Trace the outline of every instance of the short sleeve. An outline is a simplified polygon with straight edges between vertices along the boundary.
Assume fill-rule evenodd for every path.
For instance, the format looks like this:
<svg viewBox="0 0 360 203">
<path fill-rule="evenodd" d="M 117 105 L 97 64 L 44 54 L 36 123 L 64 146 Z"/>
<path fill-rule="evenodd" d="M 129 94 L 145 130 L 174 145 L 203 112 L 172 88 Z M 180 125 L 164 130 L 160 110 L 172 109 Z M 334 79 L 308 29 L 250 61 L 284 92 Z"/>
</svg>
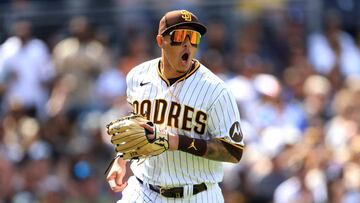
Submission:
<svg viewBox="0 0 360 203">
<path fill-rule="evenodd" d="M 222 92 L 218 98 L 214 102 L 210 108 L 208 115 L 209 115 L 208 127 L 209 133 L 212 138 L 220 138 L 224 139 L 228 142 L 244 146 L 243 138 L 243 134 L 241 129 L 240 118 L 240 114 L 238 109 L 237 104 L 233 95 L 228 89 L 224 88 Z"/>
</svg>

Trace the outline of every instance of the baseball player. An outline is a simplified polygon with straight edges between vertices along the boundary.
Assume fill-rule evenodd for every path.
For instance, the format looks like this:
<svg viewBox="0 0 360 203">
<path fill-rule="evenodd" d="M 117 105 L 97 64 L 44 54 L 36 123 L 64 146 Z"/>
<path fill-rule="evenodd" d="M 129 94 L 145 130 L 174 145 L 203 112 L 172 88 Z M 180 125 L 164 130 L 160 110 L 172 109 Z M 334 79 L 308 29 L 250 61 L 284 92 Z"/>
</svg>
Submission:
<svg viewBox="0 0 360 203">
<path fill-rule="evenodd" d="M 161 57 L 143 63 L 133 68 L 127 75 L 127 93 L 128 101 L 132 106 L 134 112 L 153 122 L 153 127 L 146 124 L 145 128 L 149 129 L 155 135 L 154 126 L 167 135 L 168 145 L 163 153 L 130 163 L 134 175 L 126 182 L 122 181 L 125 174 L 126 160 L 121 157 L 116 158 L 107 175 L 107 180 L 112 190 L 116 192 L 122 191 L 122 198 L 117 202 L 225 202 L 218 183 L 222 181 L 223 175 L 222 162 L 238 163 L 241 159 L 244 146 L 240 123 L 240 116 L 234 97 L 221 80 L 202 64 L 194 58 L 202 36 L 206 33 L 206 28 L 193 13 L 185 10 L 174 10 L 165 14 L 160 21 L 156 41 L 161 50 Z"/>
</svg>

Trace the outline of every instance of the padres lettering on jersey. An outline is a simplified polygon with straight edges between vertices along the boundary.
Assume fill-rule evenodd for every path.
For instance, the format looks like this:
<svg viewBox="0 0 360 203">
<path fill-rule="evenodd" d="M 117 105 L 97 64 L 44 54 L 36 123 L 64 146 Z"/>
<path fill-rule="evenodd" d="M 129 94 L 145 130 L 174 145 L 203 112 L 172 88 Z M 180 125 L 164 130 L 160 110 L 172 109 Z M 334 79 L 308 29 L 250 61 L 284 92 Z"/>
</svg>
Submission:
<svg viewBox="0 0 360 203">
<path fill-rule="evenodd" d="M 222 81 L 210 71 L 196 60 L 195 67 L 185 76 L 170 86 L 168 81 L 162 76 L 159 70 L 159 64 L 160 58 L 143 63 L 132 69 L 127 76 L 127 94 L 129 102 L 133 105 L 134 111 L 143 115 L 161 127 L 174 133 L 188 136 L 194 138 L 208 139 L 219 138 L 238 144 L 243 145 L 242 137 L 234 136 L 235 125 L 240 121 L 240 117 L 235 100 L 231 93 L 224 86 Z M 138 177 L 148 183 L 156 185 L 169 186 L 174 186 L 203 183 L 201 182 L 217 183 L 221 181 L 223 176 L 222 162 L 214 161 L 180 151 L 167 151 L 161 155 L 145 159 L 141 164 L 134 162 L 131 166 L 133 173 Z"/>
<path fill-rule="evenodd" d="M 169 105 L 166 100 L 160 99 L 155 99 L 153 102 L 149 100 L 137 101 L 136 99 L 133 103 L 134 112 L 142 115 L 146 117 L 147 119 L 151 119 L 152 109 L 151 107 L 154 106 L 154 116 L 152 120 L 156 124 L 166 124 L 167 126 L 187 131 L 193 130 L 197 133 L 201 135 L 205 133 L 205 129 L 208 115 L 204 112 L 200 110 L 197 110 L 192 107 L 180 104 L 176 102 L 172 101 Z M 192 117 L 195 117 L 195 121 L 194 125 L 191 125 Z M 167 111 L 168 115 L 164 115 Z M 167 119 L 165 123 L 165 118 Z M 166 109 L 169 108 L 169 110 Z"/>
</svg>

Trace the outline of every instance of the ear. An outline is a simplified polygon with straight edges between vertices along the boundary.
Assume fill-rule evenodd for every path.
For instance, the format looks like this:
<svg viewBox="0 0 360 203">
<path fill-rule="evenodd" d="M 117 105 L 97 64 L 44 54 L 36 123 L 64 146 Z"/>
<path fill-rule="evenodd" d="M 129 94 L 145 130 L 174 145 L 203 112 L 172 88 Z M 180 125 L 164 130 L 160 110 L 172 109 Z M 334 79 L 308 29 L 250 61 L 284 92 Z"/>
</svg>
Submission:
<svg viewBox="0 0 360 203">
<path fill-rule="evenodd" d="M 159 47 L 162 48 L 163 44 L 163 36 L 161 35 L 157 35 L 156 40 Z"/>
</svg>

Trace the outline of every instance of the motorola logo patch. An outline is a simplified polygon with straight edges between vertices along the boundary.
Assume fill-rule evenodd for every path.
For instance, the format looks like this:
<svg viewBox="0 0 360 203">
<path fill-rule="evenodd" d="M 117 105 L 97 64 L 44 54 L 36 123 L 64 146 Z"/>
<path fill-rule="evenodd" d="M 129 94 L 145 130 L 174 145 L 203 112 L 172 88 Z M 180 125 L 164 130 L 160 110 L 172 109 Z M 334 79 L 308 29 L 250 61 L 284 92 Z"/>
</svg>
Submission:
<svg viewBox="0 0 360 203">
<path fill-rule="evenodd" d="M 242 131 L 241 130 L 240 123 L 237 121 L 233 123 L 230 129 L 229 134 L 230 137 L 233 141 L 238 142 L 242 141 L 243 137 Z"/>
</svg>

